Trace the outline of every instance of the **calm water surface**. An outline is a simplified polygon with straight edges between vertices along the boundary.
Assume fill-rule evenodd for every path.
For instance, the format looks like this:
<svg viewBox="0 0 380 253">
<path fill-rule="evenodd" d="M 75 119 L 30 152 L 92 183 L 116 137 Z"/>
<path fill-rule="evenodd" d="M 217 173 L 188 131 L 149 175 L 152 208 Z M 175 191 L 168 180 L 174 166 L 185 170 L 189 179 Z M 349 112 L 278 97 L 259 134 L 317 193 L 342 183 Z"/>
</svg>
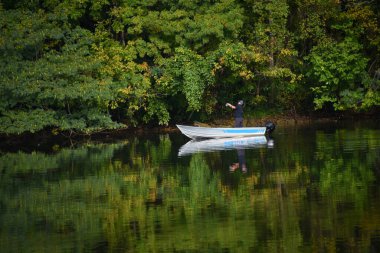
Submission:
<svg viewBox="0 0 380 253">
<path fill-rule="evenodd" d="M 57 144 L 49 148 L 49 153 L 40 150 L 9 152 L 3 150 L 0 154 L 0 252 L 380 252 L 380 126 L 375 122 L 366 123 L 324 124 L 277 128 L 271 139 L 230 140 L 225 142 L 189 143 L 187 138 L 179 133 L 134 137 L 107 143 L 87 143 L 74 148 L 63 148 Z"/>
</svg>

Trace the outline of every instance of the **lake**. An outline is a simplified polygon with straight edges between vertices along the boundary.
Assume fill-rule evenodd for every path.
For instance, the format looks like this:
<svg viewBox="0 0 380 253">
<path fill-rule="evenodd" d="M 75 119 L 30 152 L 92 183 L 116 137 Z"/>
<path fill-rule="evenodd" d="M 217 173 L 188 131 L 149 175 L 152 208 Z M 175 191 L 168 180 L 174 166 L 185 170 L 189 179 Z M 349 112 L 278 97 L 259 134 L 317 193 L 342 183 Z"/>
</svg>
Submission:
<svg viewBox="0 0 380 253">
<path fill-rule="evenodd" d="M 188 143 L 189 139 L 179 133 L 140 135 L 105 142 L 89 141 L 68 148 L 56 142 L 45 148 L 14 148 L 0 151 L 0 238 L 1 252 L 380 252 L 380 122 L 356 122 L 324 123 L 278 127 L 270 138 L 201 143 Z"/>
</svg>

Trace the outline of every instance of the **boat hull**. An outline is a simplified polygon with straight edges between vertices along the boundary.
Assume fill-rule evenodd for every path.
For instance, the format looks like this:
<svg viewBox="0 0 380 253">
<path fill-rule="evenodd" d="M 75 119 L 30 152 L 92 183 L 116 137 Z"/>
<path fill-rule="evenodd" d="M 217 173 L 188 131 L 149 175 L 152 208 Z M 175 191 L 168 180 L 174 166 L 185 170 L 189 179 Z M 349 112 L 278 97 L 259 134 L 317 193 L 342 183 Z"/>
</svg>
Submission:
<svg viewBox="0 0 380 253">
<path fill-rule="evenodd" d="M 253 127 L 231 128 L 219 128 L 203 127 L 199 127 L 180 125 L 176 125 L 182 133 L 192 139 L 213 138 L 223 138 L 240 137 L 257 136 L 261 136 L 265 135 L 266 131 L 266 127 Z"/>
</svg>

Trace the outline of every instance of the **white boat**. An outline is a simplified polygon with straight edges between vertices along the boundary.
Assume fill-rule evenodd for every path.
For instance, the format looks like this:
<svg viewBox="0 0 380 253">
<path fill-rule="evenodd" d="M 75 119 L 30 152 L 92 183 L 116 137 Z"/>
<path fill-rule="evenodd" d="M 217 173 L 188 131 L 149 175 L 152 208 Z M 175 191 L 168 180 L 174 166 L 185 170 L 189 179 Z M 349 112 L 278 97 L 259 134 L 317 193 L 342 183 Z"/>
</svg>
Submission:
<svg viewBox="0 0 380 253">
<path fill-rule="evenodd" d="M 265 136 L 267 129 L 267 127 L 252 127 L 230 128 L 226 128 L 222 127 L 218 128 L 208 127 L 198 127 L 194 126 L 176 125 L 182 133 L 192 139 L 211 138 L 225 138 L 236 137 L 259 136 Z"/>
<path fill-rule="evenodd" d="M 183 145 L 179 150 L 178 156 L 184 156 L 189 155 L 194 153 L 218 151 L 236 149 L 246 149 L 262 147 L 273 147 L 273 140 L 268 141 L 266 136 L 255 136 L 253 137 L 229 138 L 207 139 L 202 140 L 198 141 L 196 140 L 192 140 Z"/>
</svg>

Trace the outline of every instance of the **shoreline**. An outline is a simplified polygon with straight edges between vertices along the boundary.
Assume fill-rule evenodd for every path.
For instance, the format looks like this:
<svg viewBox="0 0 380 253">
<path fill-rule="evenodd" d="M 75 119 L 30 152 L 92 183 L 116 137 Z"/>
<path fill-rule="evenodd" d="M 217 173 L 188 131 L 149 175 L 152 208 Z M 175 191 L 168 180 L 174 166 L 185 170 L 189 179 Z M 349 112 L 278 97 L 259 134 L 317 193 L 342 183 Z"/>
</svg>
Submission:
<svg viewBox="0 0 380 253">
<path fill-rule="evenodd" d="M 75 134 L 70 136 L 66 133 L 62 133 L 54 135 L 51 131 L 46 130 L 36 133 L 27 133 L 19 135 L 0 135 L 0 152 L 7 150 L 18 150 L 33 151 L 37 149 L 46 150 L 52 152 L 52 146 L 67 147 L 73 147 L 87 142 L 96 143 L 107 143 L 132 137 L 147 134 L 165 134 L 179 132 L 178 128 L 174 125 L 162 126 L 150 126 L 127 127 L 122 129 L 106 130 L 89 134 Z M 341 117 L 327 116 L 323 117 L 301 116 L 296 117 L 283 115 L 275 115 L 258 118 L 250 118 L 248 117 L 244 119 L 244 126 L 263 126 L 268 122 L 273 122 L 276 126 L 276 128 L 281 127 L 301 126 L 305 125 L 327 123 L 336 123 L 358 119 L 374 121 L 380 120 L 380 117 L 374 117 L 373 115 L 369 117 Z M 212 120 L 206 123 L 194 121 L 195 122 L 181 122 L 181 124 L 209 127 L 233 127 L 234 119 L 226 119 Z"/>
</svg>

